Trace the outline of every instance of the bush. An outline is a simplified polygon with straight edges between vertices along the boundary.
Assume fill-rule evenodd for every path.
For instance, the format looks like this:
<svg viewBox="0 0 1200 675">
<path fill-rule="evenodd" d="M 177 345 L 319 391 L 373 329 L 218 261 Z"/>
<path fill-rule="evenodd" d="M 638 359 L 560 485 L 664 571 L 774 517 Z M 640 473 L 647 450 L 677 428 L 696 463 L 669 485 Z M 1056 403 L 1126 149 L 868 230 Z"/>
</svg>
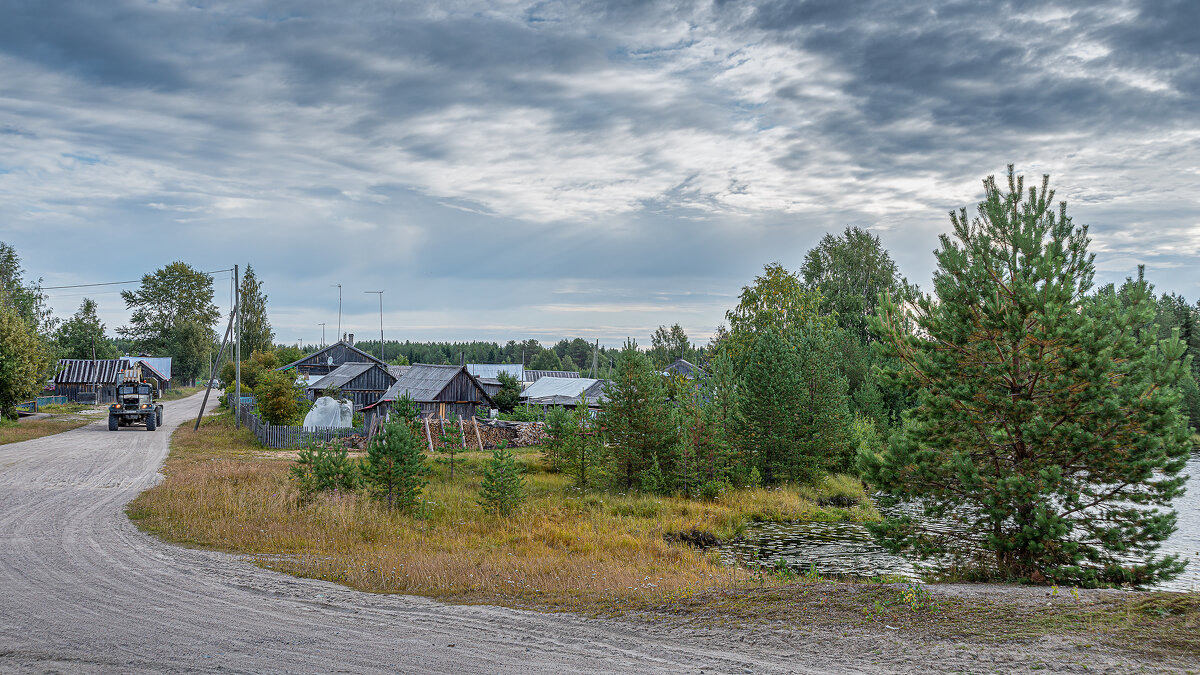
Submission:
<svg viewBox="0 0 1200 675">
<path fill-rule="evenodd" d="M 302 498 L 307 498 L 319 492 L 331 490 L 352 491 L 360 485 L 360 472 L 355 463 L 348 459 L 347 448 L 319 443 L 301 450 L 297 460 L 290 468 L 291 478 L 296 481 Z"/>
<path fill-rule="evenodd" d="M 524 478 L 512 455 L 507 449 L 507 443 L 502 440 L 493 453 L 492 458 L 485 469 L 480 489 L 480 505 L 487 511 L 506 517 L 517 511 L 524 499 Z"/>
</svg>

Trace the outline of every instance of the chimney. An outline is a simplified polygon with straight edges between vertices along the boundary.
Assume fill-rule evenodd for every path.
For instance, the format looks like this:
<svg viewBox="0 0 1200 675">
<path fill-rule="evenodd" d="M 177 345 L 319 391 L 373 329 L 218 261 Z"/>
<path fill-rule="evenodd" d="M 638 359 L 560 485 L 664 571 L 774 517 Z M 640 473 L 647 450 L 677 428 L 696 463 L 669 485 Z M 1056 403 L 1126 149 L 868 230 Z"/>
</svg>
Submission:
<svg viewBox="0 0 1200 675">
<path fill-rule="evenodd" d="M 353 333 L 349 333 L 348 338 L 348 344 L 352 346 L 354 345 L 354 335 Z"/>
</svg>

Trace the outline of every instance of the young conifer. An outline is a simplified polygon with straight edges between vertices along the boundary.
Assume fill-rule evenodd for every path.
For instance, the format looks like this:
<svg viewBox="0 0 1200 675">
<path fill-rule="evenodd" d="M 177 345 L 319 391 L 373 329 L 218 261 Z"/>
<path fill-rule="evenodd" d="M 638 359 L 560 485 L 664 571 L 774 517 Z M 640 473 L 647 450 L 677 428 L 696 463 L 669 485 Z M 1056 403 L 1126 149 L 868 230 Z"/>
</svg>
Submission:
<svg viewBox="0 0 1200 675">
<path fill-rule="evenodd" d="M 368 445 L 367 456 L 362 468 L 362 473 L 377 495 L 385 499 L 389 508 L 410 511 L 416 505 L 418 495 L 427 482 L 429 469 L 425 464 L 421 443 L 404 418 L 388 421 Z"/>
<path fill-rule="evenodd" d="M 874 532 L 893 548 L 938 557 L 968 549 L 987 554 L 973 561 L 991 576 L 1075 584 L 1149 583 L 1176 575 L 1184 565 L 1173 557 L 1157 558 L 1153 551 L 1175 529 L 1175 513 L 1166 507 L 1183 489 L 1180 474 L 1190 449 L 1174 386 L 1181 373 L 1183 344 L 1143 329 L 1155 311 L 1145 282 L 1134 284 L 1125 307 L 1113 295 L 1089 295 L 1094 270 L 1085 228 L 1074 228 L 1063 204 L 1056 215 L 1047 177 L 1027 194 L 1010 166 L 1006 193 L 989 176 L 977 218 L 969 222 L 965 208 L 952 216 L 955 239 L 942 235 L 934 284 L 936 299 L 924 296 L 912 307 L 887 298 L 874 325 L 903 367 L 893 373 L 920 390 L 918 403 L 882 458 L 860 452 L 859 463 L 868 481 L 893 495 L 923 504 L 928 514 L 942 520 L 936 533 L 910 518 L 887 518 Z M 916 320 L 916 331 L 904 329 L 910 315 Z"/>
<path fill-rule="evenodd" d="M 480 490 L 479 504 L 487 511 L 506 517 L 512 515 L 520 506 L 524 499 L 524 478 L 520 468 L 516 463 L 505 441 L 501 441 L 495 450 L 489 463 L 485 468 Z"/>
</svg>

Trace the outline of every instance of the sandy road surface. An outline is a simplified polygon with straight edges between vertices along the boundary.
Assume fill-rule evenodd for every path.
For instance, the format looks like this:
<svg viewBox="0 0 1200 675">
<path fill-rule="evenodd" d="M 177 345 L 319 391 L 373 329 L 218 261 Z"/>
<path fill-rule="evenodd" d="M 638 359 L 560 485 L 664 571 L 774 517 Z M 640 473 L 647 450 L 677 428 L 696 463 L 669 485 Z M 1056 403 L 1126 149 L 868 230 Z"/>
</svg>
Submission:
<svg viewBox="0 0 1200 675">
<path fill-rule="evenodd" d="M 938 669 L 981 672 L 1024 670 L 1050 661 L 1065 666 L 1075 660 L 1071 646 L 1041 645 L 1015 651 L 1009 647 L 968 651 L 954 644 L 911 644 L 900 636 L 787 631 L 734 632 L 598 620 L 487 607 L 448 606 L 418 598 L 373 595 L 259 569 L 235 556 L 178 548 L 141 534 L 124 516 L 123 505 L 157 481 L 172 429 L 197 413 L 200 395 L 166 404 L 164 427 L 153 433 L 137 427 L 109 433 L 101 422 L 53 436 L 0 447 L 0 672 L 112 672 L 222 670 L 237 672 L 655 672 L 902 672 Z M 1117 660 L 1089 659 L 1093 672 L 1120 667 Z"/>
</svg>

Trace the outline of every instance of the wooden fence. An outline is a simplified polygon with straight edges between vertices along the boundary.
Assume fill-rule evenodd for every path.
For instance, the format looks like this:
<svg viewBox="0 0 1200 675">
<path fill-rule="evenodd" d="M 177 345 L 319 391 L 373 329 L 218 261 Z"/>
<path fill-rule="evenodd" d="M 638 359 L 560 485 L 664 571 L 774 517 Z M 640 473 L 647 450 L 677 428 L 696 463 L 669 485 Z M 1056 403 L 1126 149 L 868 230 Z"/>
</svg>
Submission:
<svg viewBox="0 0 1200 675">
<path fill-rule="evenodd" d="M 364 429 L 355 427 L 339 428 L 313 427 L 305 427 L 285 425 L 273 425 L 263 420 L 253 413 L 251 405 L 243 402 L 238 413 L 242 424 L 253 433 L 262 445 L 276 449 L 299 449 L 312 442 L 327 442 L 339 438 L 356 435 L 364 435 Z"/>
</svg>

